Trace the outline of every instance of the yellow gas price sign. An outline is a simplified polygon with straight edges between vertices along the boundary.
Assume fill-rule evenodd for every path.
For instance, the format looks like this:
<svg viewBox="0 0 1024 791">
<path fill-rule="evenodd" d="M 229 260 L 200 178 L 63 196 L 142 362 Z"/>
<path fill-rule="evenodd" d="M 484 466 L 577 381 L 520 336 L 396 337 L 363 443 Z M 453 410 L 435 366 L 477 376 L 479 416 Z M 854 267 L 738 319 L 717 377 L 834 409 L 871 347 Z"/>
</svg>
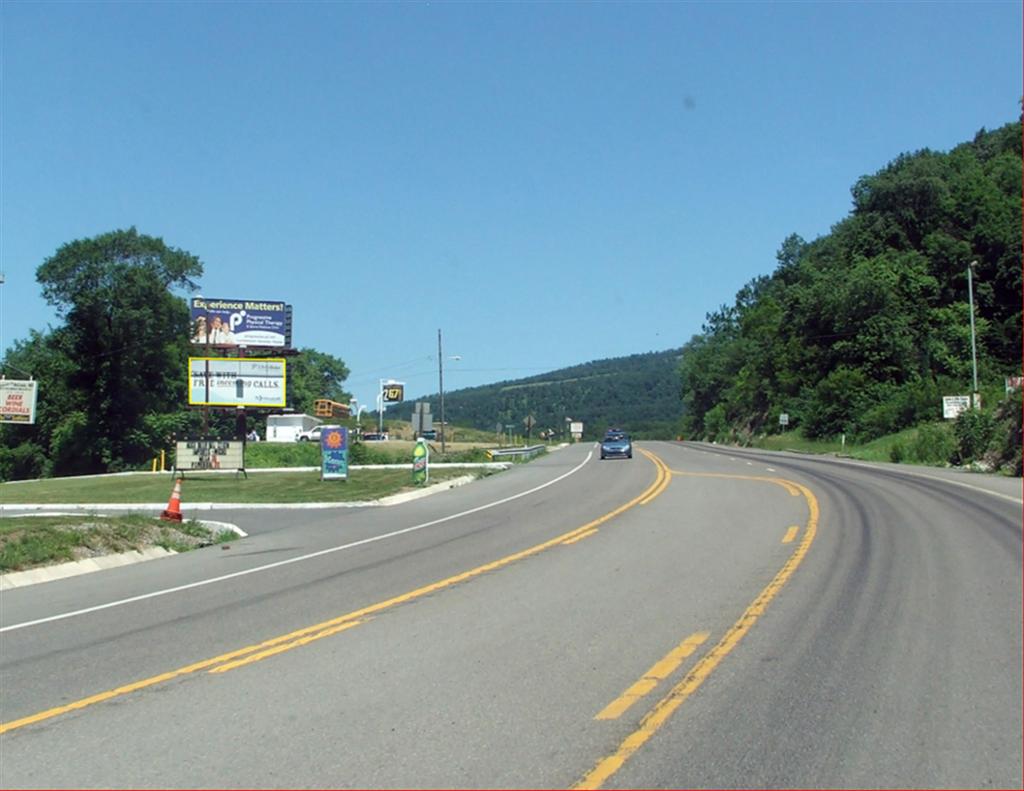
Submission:
<svg viewBox="0 0 1024 791">
<path fill-rule="evenodd" d="M 382 391 L 382 398 L 385 403 L 389 403 L 400 402 L 404 400 L 404 384 L 384 384 Z"/>
</svg>

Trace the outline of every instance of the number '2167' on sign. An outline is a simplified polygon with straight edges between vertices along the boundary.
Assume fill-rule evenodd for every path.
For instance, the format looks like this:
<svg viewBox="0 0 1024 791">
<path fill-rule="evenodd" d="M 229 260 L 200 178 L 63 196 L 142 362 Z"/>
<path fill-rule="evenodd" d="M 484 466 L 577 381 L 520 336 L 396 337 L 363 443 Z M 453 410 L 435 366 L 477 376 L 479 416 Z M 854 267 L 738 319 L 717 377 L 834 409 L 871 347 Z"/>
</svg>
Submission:
<svg viewBox="0 0 1024 791">
<path fill-rule="evenodd" d="M 385 402 L 399 402 L 404 400 L 404 385 L 385 385 L 382 391 L 382 397 Z"/>
</svg>

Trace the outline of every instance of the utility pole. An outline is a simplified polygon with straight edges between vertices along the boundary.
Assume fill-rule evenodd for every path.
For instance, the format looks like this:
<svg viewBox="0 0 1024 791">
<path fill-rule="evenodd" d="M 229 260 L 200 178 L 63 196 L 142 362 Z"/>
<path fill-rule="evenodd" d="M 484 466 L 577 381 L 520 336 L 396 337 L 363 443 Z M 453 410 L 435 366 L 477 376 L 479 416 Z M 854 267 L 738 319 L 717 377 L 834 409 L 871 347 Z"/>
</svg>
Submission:
<svg viewBox="0 0 1024 791">
<path fill-rule="evenodd" d="M 438 353 L 439 375 L 440 418 L 440 433 L 442 454 L 445 454 L 445 408 L 443 382 L 443 364 L 442 341 L 441 329 L 439 327 L 438 332 Z"/>
<path fill-rule="evenodd" d="M 974 260 L 968 264 L 967 272 L 968 280 L 970 319 L 973 384 L 971 396 L 971 405 L 972 409 L 978 409 L 978 387 L 974 311 L 973 294 L 973 273 L 978 261 Z"/>
</svg>

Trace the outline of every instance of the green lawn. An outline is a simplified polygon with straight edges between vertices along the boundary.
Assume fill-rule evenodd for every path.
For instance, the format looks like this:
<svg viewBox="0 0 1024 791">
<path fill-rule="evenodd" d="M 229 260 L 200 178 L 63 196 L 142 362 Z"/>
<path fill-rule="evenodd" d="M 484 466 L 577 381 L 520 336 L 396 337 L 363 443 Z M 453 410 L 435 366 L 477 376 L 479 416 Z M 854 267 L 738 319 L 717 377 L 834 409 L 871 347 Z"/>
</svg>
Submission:
<svg viewBox="0 0 1024 791">
<path fill-rule="evenodd" d="M 413 488 L 410 469 L 350 471 L 348 480 L 320 481 L 318 471 L 249 473 L 248 478 L 233 474 L 187 474 L 182 483 L 182 507 L 187 510 L 189 502 L 256 503 L 344 502 L 374 500 Z M 126 476 L 50 479 L 27 482 L 0 484 L 0 504 L 41 503 L 161 503 L 169 500 L 174 480 L 170 474 L 147 474 Z M 429 482 L 434 483 L 469 474 L 478 474 L 482 471 L 452 468 L 431 470 Z"/>
</svg>

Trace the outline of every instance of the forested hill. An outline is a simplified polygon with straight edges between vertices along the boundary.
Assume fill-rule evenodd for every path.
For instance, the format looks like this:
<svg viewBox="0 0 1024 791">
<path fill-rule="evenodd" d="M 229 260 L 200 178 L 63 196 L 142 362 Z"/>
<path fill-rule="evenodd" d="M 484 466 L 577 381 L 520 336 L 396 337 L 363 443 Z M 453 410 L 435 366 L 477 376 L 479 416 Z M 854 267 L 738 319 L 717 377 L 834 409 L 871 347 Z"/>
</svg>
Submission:
<svg viewBox="0 0 1024 791">
<path fill-rule="evenodd" d="M 673 437 L 678 433 L 681 408 L 678 373 L 680 349 L 595 361 L 527 378 L 445 393 L 445 419 L 453 424 L 494 431 L 498 425 L 514 424 L 518 434 L 525 434 L 524 419 L 530 415 L 536 420 L 533 437 L 543 430 L 564 431 L 567 418 L 584 423 L 585 437 L 596 437 L 610 426 L 620 426 L 639 437 Z M 413 408 L 410 401 L 388 409 L 388 417 L 409 419 Z M 439 400 L 436 395 L 428 398 L 435 421 L 439 419 Z"/>
<path fill-rule="evenodd" d="M 876 174 L 863 177 L 852 187 L 853 209 L 828 235 L 809 243 L 794 235 L 783 241 L 774 273 L 753 280 L 737 294 L 735 303 L 708 315 L 704 330 L 684 347 L 682 373 L 686 434 L 717 438 L 740 437 L 745 433 L 777 430 L 780 412 L 790 415 L 790 426 L 812 437 L 845 435 L 866 440 L 941 417 L 941 396 L 969 394 L 972 381 L 971 325 L 967 265 L 976 260 L 973 276 L 979 390 L 987 407 L 1004 398 L 1004 377 L 1021 373 L 1021 231 L 1022 127 L 1018 121 L 993 131 L 980 131 L 973 140 L 944 153 L 925 150 L 900 156 Z"/>
</svg>

